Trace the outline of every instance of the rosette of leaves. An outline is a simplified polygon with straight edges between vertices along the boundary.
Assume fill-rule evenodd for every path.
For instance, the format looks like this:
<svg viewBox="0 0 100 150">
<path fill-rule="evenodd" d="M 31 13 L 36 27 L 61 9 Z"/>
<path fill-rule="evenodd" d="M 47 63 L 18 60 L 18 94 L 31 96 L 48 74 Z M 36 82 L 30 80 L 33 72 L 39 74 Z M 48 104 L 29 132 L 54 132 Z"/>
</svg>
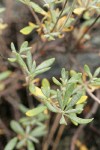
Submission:
<svg viewBox="0 0 100 150">
<path fill-rule="evenodd" d="M 56 113 L 60 113 L 62 117 L 61 116 L 60 123 L 61 124 L 67 124 L 67 119 L 70 119 L 75 125 L 88 123 L 92 121 L 94 119 L 83 119 L 78 117 L 78 113 L 79 115 L 83 110 L 85 103 L 87 99 L 87 97 L 85 93 L 85 88 L 83 84 L 82 77 L 82 73 L 77 73 L 75 72 L 73 73 L 71 78 L 67 77 L 69 76 L 67 71 L 63 68 L 61 72 L 61 76 L 60 81 L 53 77 L 53 81 L 58 87 L 58 89 L 57 90 L 53 90 L 50 88 L 50 84 L 47 79 L 45 79 L 42 81 L 42 85 L 41 89 L 37 87 L 34 88 L 36 89 L 30 89 L 30 92 L 37 97 L 41 99 L 42 99 L 42 101 L 45 105 L 40 107 L 40 106 L 31 110 L 30 109 L 27 113 L 26 111 L 26 115 L 30 116 L 34 116 L 48 108 L 51 111 Z"/>
<path fill-rule="evenodd" d="M 34 117 L 28 118 L 30 117 L 24 117 L 19 120 L 19 122 L 13 120 L 10 124 L 11 128 L 17 135 L 9 141 L 7 145 L 6 145 L 4 150 L 14 150 L 15 148 L 19 149 L 23 148 L 27 148 L 27 150 L 35 150 L 35 145 L 33 145 L 39 143 L 39 138 L 43 136 L 47 133 L 47 131 L 46 126 L 42 123 L 47 119 L 47 115 L 46 115 L 43 113 L 40 114 L 33 118 Z M 23 112 L 27 111 L 27 109 L 22 105 L 21 104 L 21 108 Z"/>
<path fill-rule="evenodd" d="M 55 60 L 55 58 L 51 58 L 47 60 L 42 62 L 42 63 L 37 66 L 36 65 L 36 61 L 33 61 L 32 59 L 32 55 L 30 49 L 32 48 L 28 46 L 28 42 L 26 41 L 24 42 L 23 42 L 20 48 L 19 52 L 18 53 L 13 43 L 11 43 L 12 54 L 12 58 L 8 58 L 9 61 L 12 62 L 17 62 L 20 66 L 24 73 L 26 77 L 26 80 L 28 84 L 32 83 L 32 82 L 36 76 L 43 73 L 47 71 L 51 68 L 51 66 Z M 32 84 L 31 84 L 32 86 L 34 85 Z"/>
</svg>

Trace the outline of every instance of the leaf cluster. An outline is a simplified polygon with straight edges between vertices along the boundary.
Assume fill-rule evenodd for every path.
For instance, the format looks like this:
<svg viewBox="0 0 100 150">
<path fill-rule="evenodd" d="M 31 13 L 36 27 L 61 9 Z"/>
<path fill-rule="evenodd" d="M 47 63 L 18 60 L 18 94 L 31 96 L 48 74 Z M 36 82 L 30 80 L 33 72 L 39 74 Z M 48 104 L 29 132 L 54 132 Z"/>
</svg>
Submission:
<svg viewBox="0 0 100 150">
<path fill-rule="evenodd" d="M 56 37 L 61 38 L 63 37 L 65 32 L 67 32 L 72 31 L 74 27 L 73 24 L 74 24 L 76 19 L 74 18 L 73 13 L 79 16 L 83 13 L 84 14 L 83 16 L 87 19 L 91 19 L 91 17 L 95 14 L 99 14 L 100 6 L 100 1 L 98 0 L 75 0 L 71 1 L 67 0 L 42 0 L 43 2 L 43 7 L 42 7 L 36 3 L 30 0 L 19 0 L 23 3 L 29 7 L 34 13 L 34 18 L 36 19 L 36 23 L 29 22 L 29 25 L 20 30 L 21 33 L 26 35 L 30 33 L 34 30 L 36 30 L 43 40 L 54 40 Z M 42 17 L 41 22 L 38 16 L 38 14 L 42 15 Z M 60 7 L 61 5 L 62 7 L 62 8 Z M 92 11 L 92 16 L 91 14 Z"/>
<path fill-rule="evenodd" d="M 51 66 L 55 60 L 54 58 L 51 58 L 43 62 L 37 66 L 36 63 L 37 62 L 32 60 L 32 55 L 30 49 L 31 51 L 31 47 L 28 46 L 28 42 L 26 40 L 21 46 L 19 51 L 18 53 L 13 43 L 11 43 L 11 47 L 13 56 L 13 58 L 9 58 L 7 59 L 11 62 L 17 62 L 19 64 L 23 71 L 26 76 L 26 80 L 29 84 L 33 82 L 32 81 L 34 80 L 34 77 L 49 70 L 51 67 Z"/>
<path fill-rule="evenodd" d="M 47 133 L 47 131 L 46 126 L 42 123 L 47 119 L 48 119 L 49 116 L 43 113 L 40 114 L 33 118 L 34 117 L 28 118 L 30 117 L 25 117 L 21 118 L 18 122 L 14 120 L 12 120 L 10 124 L 11 128 L 16 134 L 16 136 L 9 141 L 7 145 L 6 145 L 4 150 L 10 150 L 8 149 L 13 150 L 15 148 L 19 149 L 23 148 L 27 148 L 29 150 L 35 150 L 35 145 L 33 144 L 38 143 L 39 143 L 39 138 L 43 136 Z M 20 110 L 24 113 L 28 110 L 26 107 L 21 104 L 20 106 Z"/>
</svg>

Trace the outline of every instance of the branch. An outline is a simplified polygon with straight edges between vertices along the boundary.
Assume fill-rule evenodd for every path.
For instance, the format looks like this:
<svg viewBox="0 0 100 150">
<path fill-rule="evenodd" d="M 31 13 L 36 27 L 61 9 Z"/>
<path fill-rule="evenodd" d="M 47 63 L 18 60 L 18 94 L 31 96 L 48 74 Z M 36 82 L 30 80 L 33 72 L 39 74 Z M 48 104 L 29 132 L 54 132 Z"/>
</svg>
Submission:
<svg viewBox="0 0 100 150">
<path fill-rule="evenodd" d="M 100 105 L 100 99 L 98 98 L 93 94 L 92 93 L 86 86 L 86 91 L 92 99 L 99 103 Z"/>
</svg>

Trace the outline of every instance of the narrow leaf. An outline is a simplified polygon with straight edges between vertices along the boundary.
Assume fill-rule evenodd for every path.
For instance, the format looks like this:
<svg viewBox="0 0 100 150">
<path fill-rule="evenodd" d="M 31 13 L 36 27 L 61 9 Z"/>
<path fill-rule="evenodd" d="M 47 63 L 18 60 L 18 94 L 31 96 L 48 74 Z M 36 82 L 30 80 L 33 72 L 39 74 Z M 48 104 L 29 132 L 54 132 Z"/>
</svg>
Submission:
<svg viewBox="0 0 100 150">
<path fill-rule="evenodd" d="M 85 95 L 86 96 L 82 96 L 78 101 L 76 104 L 80 104 L 85 102 L 86 101 L 88 97 Z"/>
<path fill-rule="evenodd" d="M 52 79 L 55 84 L 59 86 L 61 86 L 61 84 L 54 76 Z"/>
<path fill-rule="evenodd" d="M 22 139 L 22 140 L 18 142 L 16 147 L 17 149 L 21 149 L 25 144 L 26 143 L 26 139 Z"/>
<path fill-rule="evenodd" d="M 31 26 L 27 26 L 20 30 L 20 31 L 22 34 L 27 35 L 31 33 L 34 28 Z"/>
<path fill-rule="evenodd" d="M 92 75 L 90 69 L 88 65 L 85 65 L 84 68 L 85 71 L 90 78 L 92 78 Z"/>
<path fill-rule="evenodd" d="M 73 83 L 69 84 L 68 83 L 64 97 L 64 102 L 63 103 L 64 107 L 65 107 L 69 99 L 72 94 L 75 87 L 75 84 Z"/>
<path fill-rule="evenodd" d="M 63 102 L 61 93 L 58 89 L 57 92 L 57 98 L 60 108 L 63 108 Z"/>
<path fill-rule="evenodd" d="M 43 100 L 44 99 L 46 98 L 44 94 L 42 92 L 40 88 L 36 87 L 35 88 L 33 84 L 33 87 L 31 83 L 29 89 L 31 93 L 32 94 L 37 97 L 38 97 Z"/>
<path fill-rule="evenodd" d="M 15 137 L 14 138 L 10 140 L 4 149 L 5 150 L 14 150 L 15 147 L 18 139 L 19 138 Z"/>
<path fill-rule="evenodd" d="M 68 102 L 67 110 L 75 105 L 82 96 L 83 92 L 81 91 L 79 92 L 75 95 L 74 95 L 69 103 Z"/>
<path fill-rule="evenodd" d="M 100 67 L 98 67 L 95 71 L 93 76 L 96 77 L 100 74 Z"/>
<path fill-rule="evenodd" d="M 11 43 L 11 48 L 13 52 L 16 52 L 16 47 L 15 49 L 14 43 Z"/>
<path fill-rule="evenodd" d="M 43 15 L 46 15 L 46 12 L 37 4 L 33 2 L 30 2 L 30 6 L 34 9 L 34 11 Z"/>
<path fill-rule="evenodd" d="M 93 119 L 94 118 L 90 119 L 83 119 L 76 116 L 77 115 L 73 113 L 68 115 L 70 119 L 80 124 L 85 124 L 90 123 Z"/>
<path fill-rule="evenodd" d="M 40 137 L 44 135 L 45 135 L 46 126 L 42 126 L 35 128 L 31 133 L 30 132 L 31 136 L 36 137 Z"/>
<path fill-rule="evenodd" d="M 33 116 L 35 116 L 47 109 L 47 107 L 45 106 L 39 106 L 35 108 L 26 112 L 26 115 L 30 117 Z"/>
<path fill-rule="evenodd" d="M 35 148 L 34 144 L 30 141 L 28 139 L 27 144 L 27 149 L 30 150 L 35 150 Z"/>
<path fill-rule="evenodd" d="M 34 72 L 35 76 L 43 73 L 51 69 L 51 67 L 46 68 L 35 71 L 35 74 Z"/>
<path fill-rule="evenodd" d="M 49 67 L 54 63 L 55 59 L 56 58 L 52 58 L 50 59 L 49 59 L 43 62 L 39 65 L 37 66 L 36 71 L 39 70 Z"/>
<path fill-rule="evenodd" d="M 16 121 L 12 120 L 14 121 L 11 121 L 10 125 L 13 131 L 14 131 L 19 134 L 22 134 L 23 136 L 24 132 L 24 131 L 20 124 Z"/>
</svg>

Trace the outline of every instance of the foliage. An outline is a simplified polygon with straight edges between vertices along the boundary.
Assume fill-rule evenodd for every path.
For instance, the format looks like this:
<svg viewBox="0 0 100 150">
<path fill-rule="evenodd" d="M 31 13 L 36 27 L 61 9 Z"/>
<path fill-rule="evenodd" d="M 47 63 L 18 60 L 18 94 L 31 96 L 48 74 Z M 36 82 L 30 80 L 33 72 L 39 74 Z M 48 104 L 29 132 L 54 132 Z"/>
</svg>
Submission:
<svg viewBox="0 0 100 150">
<path fill-rule="evenodd" d="M 16 134 L 16 136 L 11 139 L 5 147 L 5 149 L 3 150 L 10 150 L 8 149 L 13 150 L 15 148 L 19 149 L 27 147 L 26 148 L 29 150 L 35 150 L 35 145 L 33 144 L 38 143 L 39 143 L 39 140 L 38 139 L 43 136 L 47 133 L 47 131 L 46 126 L 42 123 L 47 119 L 48 119 L 49 116 L 43 113 L 40 114 L 33 118 L 32 116 L 32 118 L 26 117 L 20 118 L 20 120 L 18 121 L 12 120 L 10 124 L 11 128 Z M 24 114 L 28 109 L 21 104 L 20 106 L 20 110 L 23 111 Z"/>
<path fill-rule="evenodd" d="M 75 0 L 71 1 L 65 0 L 43 0 L 43 7 L 40 6 L 36 3 L 30 0 L 19 0 L 23 3 L 29 7 L 34 13 L 34 17 L 36 20 L 36 24 L 34 23 L 29 23 L 29 26 L 25 27 L 20 31 L 21 33 L 26 35 L 30 33 L 35 29 L 41 37 L 44 40 L 48 39 L 49 40 L 53 40 L 57 37 L 61 38 L 62 37 L 63 37 L 65 32 L 69 32 L 69 31 L 73 30 L 74 26 L 76 20 L 74 19 L 73 12 L 77 15 L 79 16 L 80 15 L 83 13 L 85 17 L 85 18 L 90 19 L 95 14 L 96 14 L 100 13 L 100 1 L 98 0 L 85 0 L 87 1 L 81 0 Z M 42 15 L 42 17 L 41 22 L 37 15 L 38 14 Z M 62 9 L 59 9 L 59 6 L 62 6 Z"/>
<path fill-rule="evenodd" d="M 8 144 L 6 145 L 5 150 L 12 150 L 15 148 L 19 149 L 22 148 L 26 148 L 29 150 L 35 150 L 35 143 L 39 142 L 38 138 L 44 136 L 47 132 L 46 127 L 44 123 L 47 118 L 48 120 L 48 115 L 45 115 L 45 111 L 60 114 L 60 119 L 59 123 L 62 124 L 67 125 L 69 119 L 74 125 L 85 124 L 90 123 L 94 118 L 88 119 L 84 119 L 80 118 L 81 114 L 84 109 L 85 105 L 88 100 L 87 91 L 88 89 L 91 93 L 100 88 L 100 80 L 99 76 L 100 72 L 100 66 L 95 71 L 93 75 L 88 65 L 84 65 L 84 71 L 81 73 L 73 70 L 67 71 L 63 67 L 61 71 L 61 76 L 58 80 L 55 76 L 51 78 L 55 85 L 55 88 L 52 88 L 49 81 L 46 78 L 42 80 L 41 88 L 36 86 L 35 82 L 37 76 L 51 69 L 51 67 L 55 60 L 55 58 L 51 58 L 42 62 L 41 64 L 37 65 L 35 59 L 34 61 L 32 57 L 31 48 L 26 40 L 21 46 L 18 51 L 13 43 L 11 43 L 12 57 L 7 59 L 12 63 L 18 63 L 23 72 L 25 76 L 26 81 L 26 85 L 28 86 L 30 92 L 40 103 L 38 106 L 30 110 L 20 105 L 21 112 L 22 110 L 26 116 L 22 118 L 18 121 L 12 120 L 10 125 L 12 129 L 16 134 L 16 136 L 10 140 Z M 27 35 L 31 33 L 34 29 L 37 32 L 43 41 L 55 40 L 55 38 L 61 38 L 64 36 L 65 32 L 69 32 L 73 30 L 78 17 L 82 15 L 84 19 L 86 19 L 85 23 L 82 27 L 89 25 L 95 14 L 98 15 L 100 11 L 100 0 L 74 0 L 70 1 L 64 0 L 43 0 L 43 7 L 34 2 L 30 0 L 19 0 L 23 3 L 30 9 L 35 19 L 35 23 L 29 22 L 27 26 L 20 30 L 21 34 Z M 12 73 L 9 71 L 0 74 L 0 82 L 8 77 Z M 76 18 L 74 17 L 76 14 Z M 1 82 L 0 85 L 1 87 Z"/>
<path fill-rule="evenodd" d="M 61 115 L 60 124 L 67 124 L 67 119 L 69 118 L 75 125 L 88 123 L 92 121 L 94 119 L 82 119 L 77 116 L 79 114 L 83 111 L 84 106 L 87 99 L 86 93 L 86 89 L 88 88 L 94 90 L 100 87 L 100 78 L 97 77 L 100 72 L 100 67 L 96 69 L 96 70 L 93 76 L 90 70 L 90 69 L 86 64 L 84 67 L 84 72 L 83 74 L 78 72 L 72 71 L 70 71 L 70 73 L 63 68 L 61 71 L 61 76 L 59 80 L 58 80 L 54 77 L 52 78 L 54 83 L 58 86 L 57 90 L 51 89 L 49 81 L 47 79 L 43 79 L 41 88 L 35 86 L 34 81 L 36 76 L 50 69 L 50 67 L 54 61 L 54 59 L 49 59 L 43 62 L 39 65 L 36 68 L 36 63 L 34 60 L 32 63 L 32 56 L 30 51 L 30 47 L 28 47 L 28 42 L 24 42 L 21 46 L 19 53 L 17 52 L 16 51 L 14 44 L 11 44 L 12 51 L 14 54 L 14 58 L 10 58 L 8 59 L 12 62 L 13 60 L 19 63 L 19 64 L 26 75 L 26 81 L 29 87 L 30 92 L 36 97 L 41 100 L 41 101 L 44 105 L 38 107 L 33 109 L 26 112 L 26 115 L 30 116 L 34 116 L 42 112 L 46 109 L 50 110 L 51 112 L 60 113 Z M 26 58 L 26 63 L 23 59 L 23 57 Z M 24 55 L 21 54 L 25 51 Z M 88 76 L 88 81 L 87 79 Z"/>
</svg>

